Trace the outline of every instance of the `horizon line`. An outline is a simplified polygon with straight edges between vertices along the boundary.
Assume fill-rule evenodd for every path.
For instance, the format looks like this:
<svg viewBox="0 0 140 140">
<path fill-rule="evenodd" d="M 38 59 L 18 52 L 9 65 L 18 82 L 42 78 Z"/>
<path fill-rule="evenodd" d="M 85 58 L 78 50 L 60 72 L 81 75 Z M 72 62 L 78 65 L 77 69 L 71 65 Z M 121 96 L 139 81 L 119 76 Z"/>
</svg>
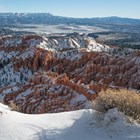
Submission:
<svg viewBox="0 0 140 140">
<path fill-rule="evenodd" d="M 113 15 L 108 16 L 104 16 L 90 17 L 74 17 L 70 16 L 56 15 L 49 12 L 2 12 L 1 10 L 0 14 L 49 14 L 53 16 L 63 17 L 70 18 L 77 18 L 81 19 L 88 18 L 86 19 L 99 18 L 122 18 L 133 19 L 140 20 L 140 18 L 128 17 Z"/>
</svg>

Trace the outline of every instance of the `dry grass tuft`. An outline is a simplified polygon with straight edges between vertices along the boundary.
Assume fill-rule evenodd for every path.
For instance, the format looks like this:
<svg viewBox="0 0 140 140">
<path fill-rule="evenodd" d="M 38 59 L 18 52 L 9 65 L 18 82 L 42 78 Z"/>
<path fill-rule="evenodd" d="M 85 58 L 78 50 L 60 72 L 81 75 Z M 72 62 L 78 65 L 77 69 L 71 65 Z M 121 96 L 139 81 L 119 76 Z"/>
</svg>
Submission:
<svg viewBox="0 0 140 140">
<path fill-rule="evenodd" d="M 11 108 L 11 111 L 19 111 L 19 107 L 12 101 L 9 103 L 9 107 Z"/>
</svg>

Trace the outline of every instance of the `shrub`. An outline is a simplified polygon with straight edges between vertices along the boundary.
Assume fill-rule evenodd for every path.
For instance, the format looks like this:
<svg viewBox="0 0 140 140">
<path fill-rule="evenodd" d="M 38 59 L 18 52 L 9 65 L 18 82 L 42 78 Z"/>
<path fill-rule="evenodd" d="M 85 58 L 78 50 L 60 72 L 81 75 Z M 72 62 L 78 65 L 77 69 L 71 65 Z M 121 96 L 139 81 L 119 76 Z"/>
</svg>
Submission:
<svg viewBox="0 0 140 140">
<path fill-rule="evenodd" d="M 105 91 L 101 91 L 98 96 L 92 103 L 92 107 L 97 110 L 103 112 L 105 112 L 112 108 L 118 108 L 118 110 L 122 112 L 126 115 L 132 117 L 134 119 L 138 120 L 140 123 L 140 95 L 135 91 L 123 89 L 118 90 L 114 89 L 108 89 Z"/>
<path fill-rule="evenodd" d="M 9 106 L 12 112 L 13 111 L 19 111 L 19 108 L 12 100 L 9 104 Z"/>
</svg>

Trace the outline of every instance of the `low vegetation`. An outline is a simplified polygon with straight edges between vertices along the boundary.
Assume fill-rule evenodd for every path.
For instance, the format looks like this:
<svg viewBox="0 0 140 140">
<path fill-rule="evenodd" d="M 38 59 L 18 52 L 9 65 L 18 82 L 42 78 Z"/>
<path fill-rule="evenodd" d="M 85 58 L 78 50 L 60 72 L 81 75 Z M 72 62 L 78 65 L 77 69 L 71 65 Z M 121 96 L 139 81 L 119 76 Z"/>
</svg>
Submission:
<svg viewBox="0 0 140 140">
<path fill-rule="evenodd" d="M 122 112 L 126 115 L 140 122 L 140 94 L 139 94 L 135 91 L 123 89 L 118 90 L 112 89 L 108 89 L 105 91 L 101 91 L 99 94 L 99 95 L 92 103 L 93 108 L 101 112 L 106 112 L 110 109 L 114 108 L 118 108 L 118 110 Z"/>
<path fill-rule="evenodd" d="M 9 104 L 9 106 L 12 112 L 13 111 L 19 111 L 19 108 L 12 100 Z"/>
</svg>

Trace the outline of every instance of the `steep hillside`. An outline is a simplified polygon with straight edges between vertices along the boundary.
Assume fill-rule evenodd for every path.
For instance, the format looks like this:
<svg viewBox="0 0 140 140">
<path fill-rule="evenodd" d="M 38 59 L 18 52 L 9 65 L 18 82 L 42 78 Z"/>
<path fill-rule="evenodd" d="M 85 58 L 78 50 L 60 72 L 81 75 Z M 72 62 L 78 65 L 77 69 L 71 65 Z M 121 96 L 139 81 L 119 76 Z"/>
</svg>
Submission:
<svg viewBox="0 0 140 140">
<path fill-rule="evenodd" d="M 140 53 L 138 50 L 126 49 L 121 50 L 117 48 L 112 48 L 108 46 L 97 43 L 94 39 L 87 36 L 83 34 L 71 33 L 73 34 L 40 36 L 36 35 L 10 36 L 4 36 L 0 38 L 0 87 L 0 98 L 1 102 L 8 104 L 15 103 L 19 111 L 27 113 L 34 113 L 55 112 L 68 111 L 80 109 L 85 108 L 89 108 L 89 101 L 90 101 L 96 98 L 98 92 L 108 87 L 112 87 L 119 88 L 119 87 L 130 88 L 140 90 Z"/>
</svg>

